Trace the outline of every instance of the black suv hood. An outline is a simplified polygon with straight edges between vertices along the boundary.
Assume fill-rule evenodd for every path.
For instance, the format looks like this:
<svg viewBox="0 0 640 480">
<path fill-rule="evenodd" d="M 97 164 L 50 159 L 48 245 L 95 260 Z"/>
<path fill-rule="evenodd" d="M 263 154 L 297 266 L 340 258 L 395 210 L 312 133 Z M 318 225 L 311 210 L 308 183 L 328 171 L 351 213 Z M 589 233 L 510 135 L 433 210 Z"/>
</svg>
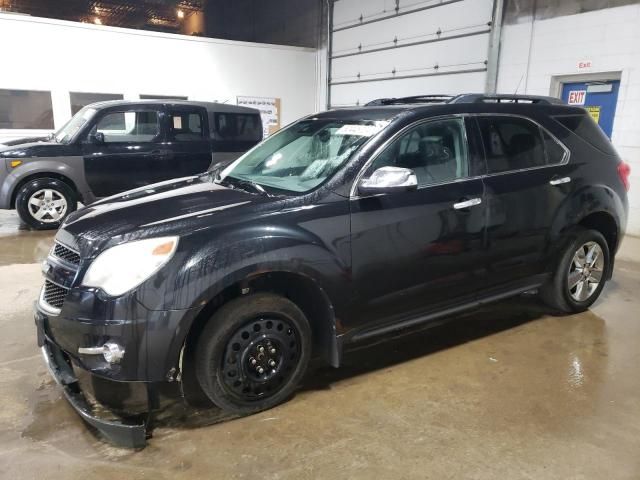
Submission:
<svg viewBox="0 0 640 480">
<path fill-rule="evenodd" d="M 153 236 L 186 234 L 195 230 L 212 226 L 243 214 L 257 214 L 266 210 L 278 210 L 284 203 L 275 198 L 246 192 L 242 190 L 228 188 L 197 177 L 188 177 L 151 185 L 130 191 L 98 201 L 69 215 L 62 227 L 65 236 L 72 235 L 81 250 L 83 244 L 97 248 L 115 237 L 124 237 L 128 240 Z"/>
<path fill-rule="evenodd" d="M 30 143 L 22 143 L 11 146 L 4 146 L 0 145 L 0 158 L 15 158 L 42 157 L 51 157 L 67 155 L 74 150 L 73 146 L 54 142 L 32 142 Z"/>
</svg>

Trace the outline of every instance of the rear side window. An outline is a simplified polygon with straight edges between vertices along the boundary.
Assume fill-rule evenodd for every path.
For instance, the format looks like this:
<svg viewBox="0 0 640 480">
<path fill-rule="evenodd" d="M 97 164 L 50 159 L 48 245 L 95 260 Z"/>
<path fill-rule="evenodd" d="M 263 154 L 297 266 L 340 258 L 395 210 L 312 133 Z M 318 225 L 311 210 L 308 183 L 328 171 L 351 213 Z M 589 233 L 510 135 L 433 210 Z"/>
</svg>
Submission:
<svg viewBox="0 0 640 480">
<path fill-rule="evenodd" d="M 559 142 L 550 135 L 544 130 L 542 130 L 547 160 L 548 165 L 555 165 L 560 164 L 564 162 L 568 154 L 566 150 L 561 146 Z"/>
<path fill-rule="evenodd" d="M 203 140 L 203 120 L 202 116 L 199 112 L 189 111 L 170 111 L 169 116 L 169 128 L 170 136 L 173 140 L 182 142 L 195 141 Z"/>
<path fill-rule="evenodd" d="M 256 142 L 262 140 L 263 134 L 261 120 L 259 114 L 248 114 L 226 113 L 219 112 L 213 114 L 212 128 L 211 137 L 217 140 L 236 141 L 251 141 Z"/>
<path fill-rule="evenodd" d="M 566 128 L 574 133 L 597 149 L 608 155 L 616 155 L 616 152 L 607 136 L 589 114 L 577 115 L 558 116 L 554 117 L 558 122 Z"/>
<path fill-rule="evenodd" d="M 547 164 L 543 139 L 541 129 L 534 123 L 522 118 L 504 116 L 506 117 L 480 117 L 478 120 L 485 151 L 488 173 L 495 173 L 539 167 Z"/>
</svg>

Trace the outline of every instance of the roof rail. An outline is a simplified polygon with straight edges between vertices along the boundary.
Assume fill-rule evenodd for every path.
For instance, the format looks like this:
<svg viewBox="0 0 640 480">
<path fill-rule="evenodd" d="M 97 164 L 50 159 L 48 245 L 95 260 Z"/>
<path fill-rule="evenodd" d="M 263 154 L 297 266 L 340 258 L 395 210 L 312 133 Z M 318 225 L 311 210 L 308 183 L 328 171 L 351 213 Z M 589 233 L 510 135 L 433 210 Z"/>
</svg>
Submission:
<svg viewBox="0 0 640 480">
<path fill-rule="evenodd" d="M 432 95 L 423 95 L 393 98 L 382 98 L 373 100 L 365 104 L 365 106 L 374 106 L 395 105 L 421 103 L 447 103 L 453 99 L 454 99 L 454 95 L 438 94 Z"/>
<path fill-rule="evenodd" d="M 495 94 L 491 95 L 485 94 L 461 94 L 450 100 L 450 103 L 526 103 L 544 105 L 550 105 L 565 104 L 560 99 L 548 96 L 524 95 Z"/>
</svg>

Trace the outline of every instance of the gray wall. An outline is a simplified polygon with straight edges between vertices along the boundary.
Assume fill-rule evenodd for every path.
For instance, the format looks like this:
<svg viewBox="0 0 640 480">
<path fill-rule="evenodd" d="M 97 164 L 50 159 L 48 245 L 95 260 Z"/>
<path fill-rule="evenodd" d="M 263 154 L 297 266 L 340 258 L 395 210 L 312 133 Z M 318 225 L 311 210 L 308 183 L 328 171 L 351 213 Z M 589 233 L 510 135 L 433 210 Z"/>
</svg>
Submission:
<svg viewBox="0 0 640 480">
<path fill-rule="evenodd" d="M 235 40 L 308 47 L 316 48 L 318 44 L 319 29 L 321 20 L 322 0 L 208 0 L 205 11 L 206 32 L 207 36 Z"/>
<path fill-rule="evenodd" d="M 504 22 L 508 24 L 518 23 L 521 21 L 530 21 L 535 9 L 535 19 L 543 19 L 583 13 L 607 8 L 639 3 L 640 0 L 535 0 L 505 0 L 505 13 Z"/>
</svg>

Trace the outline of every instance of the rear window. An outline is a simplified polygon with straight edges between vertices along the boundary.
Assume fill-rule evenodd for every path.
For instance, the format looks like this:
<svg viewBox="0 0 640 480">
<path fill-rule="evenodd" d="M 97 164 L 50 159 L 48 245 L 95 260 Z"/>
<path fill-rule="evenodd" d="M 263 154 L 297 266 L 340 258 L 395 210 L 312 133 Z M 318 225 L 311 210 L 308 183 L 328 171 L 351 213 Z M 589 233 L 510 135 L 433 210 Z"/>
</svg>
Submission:
<svg viewBox="0 0 640 480">
<path fill-rule="evenodd" d="M 554 117 L 559 123 L 602 152 L 609 155 L 616 155 L 616 152 L 607 136 L 595 122 L 589 114 L 577 115 L 556 116 Z"/>
<path fill-rule="evenodd" d="M 234 141 L 249 141 L 256 142 L 262 140 L 263 134 L 261 119 L 258 114 L 249 114 L 227 113 L 218 112 L 213 114 L 213 121 L 210 122 L 212 126 L 211 137 L 217 140 Z"/>
</svg>

